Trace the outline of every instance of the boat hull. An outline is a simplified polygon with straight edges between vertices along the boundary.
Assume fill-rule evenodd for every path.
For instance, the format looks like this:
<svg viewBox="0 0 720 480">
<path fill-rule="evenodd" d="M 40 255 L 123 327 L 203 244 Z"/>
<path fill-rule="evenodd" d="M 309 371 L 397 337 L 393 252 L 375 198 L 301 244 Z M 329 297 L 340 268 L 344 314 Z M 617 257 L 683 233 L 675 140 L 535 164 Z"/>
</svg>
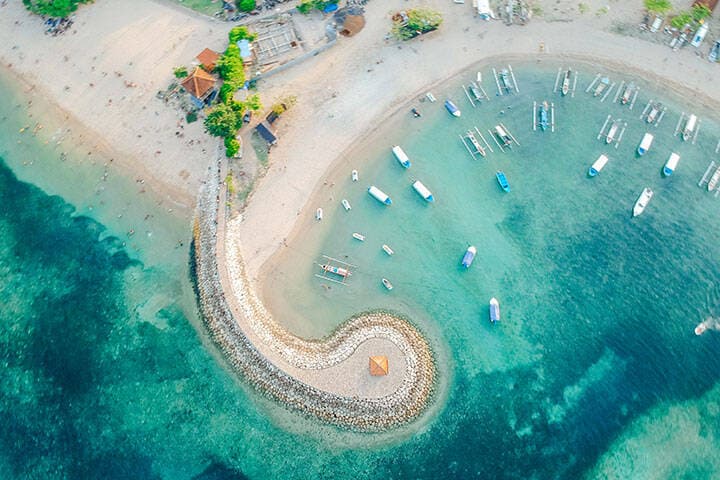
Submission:
<svg viewBox="0 0 720 480">
<path fill-rule="evenodd" d="M 467 269 L 471 266 L 473 262 L 477 252 L 476 248 L 474 246 L 470 246 L 466 251 L 461 262 L 462 266 Z"/>
<path fill-rule="evenodd" d="M 506 177 L 504 173 L 502 172 L 497 172 L 496 175 L 497 180 L 503 191 L 508 192 L 510 192 L 510 187 Z"/>
<path fill-rule="evenodd" d="M 491 323 L 495 323 L 500 321 L 500 310 L 499 303 L 496 298 L 492 298 L 489 303 L 489 314 Z"/>
<path fill-rule="evenodd" d="M 445 107 L 451 115 L 455 117 L 459 117 L 461 116 L 461 112 L 455 104 L 450 100 L 446 100 L 444 106 L 445 104 Z"/>
<path fill-rule="evenodd" d="M 371 186 L 368 188 L 368 192 L 370 195 L 381 203 L 388 206 L 392 204 L 392 201 L 389 196 L 375 186 Z"/>
</svg>

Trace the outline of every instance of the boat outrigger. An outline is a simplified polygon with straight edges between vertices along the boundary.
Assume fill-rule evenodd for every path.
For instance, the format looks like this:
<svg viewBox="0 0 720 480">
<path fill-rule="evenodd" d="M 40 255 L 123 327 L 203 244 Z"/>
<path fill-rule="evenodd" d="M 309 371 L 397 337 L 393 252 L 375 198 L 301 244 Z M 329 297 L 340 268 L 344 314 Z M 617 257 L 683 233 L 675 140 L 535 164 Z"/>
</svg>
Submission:
<svg viewBox="0 0 720 480">
<path fill-rule="evenodd" d="M 510 186 L 505 175 L 503 171 L 500 171 L 496 172 L 496 177 L 498 182 L 502 189 L 506 192 L 510 192 Z"/>
<path fill-rule="evenodd" d="M 461 116 L 461 112 L 458 108 L 451 100 L 447 99 L 445 102 L 445 107 L 448 111 L 449 113 L 455 117 L 459 117 Z"/>
<path fill-rule="evenodd" d="M 475 246 L 469 246 L 466 251 L 462 259 L 461 264 L 462 266 L 466 268 L 466 269 L 470 267 L 477 253 L 477 250 Z"/>
<path fill-rule="evenodd" d="M 392 147 L 392 152 L 398 162 L 406 169 L 410 167 L 411 163 L 408 156 L 401 147 L 396 145 Z"/>
<path fill-rule="evenodd" d="M 465 135 L 464 138 L 468 140 L 473 148 L 474 152 L 484 157 L 486 156 L 486 152 L 479 142 L 475 136 L 474 132 L 472 130 L 468 130 Z"/>
<path fill-rule="evenodd" d="M 500 310 L 499 303 L 497 299 L 493 297 L 490 299 L 489 306 L 489 314 L 491 323 L 495 323 L 500 321 Z"/>
<path fill-rule="evenodd" d="M 666 163 L 663 168 L 663 173 L 665 177 L 672 175 L 677 166 L 680 159 L 679 155 L 675 153 L 671 153 Z"/>
<path fill-rule="evenodd" d="M 596 87 L 593 93 L 593 97 L 597 97 L 601 95 L 609 85 L 610 81 L 608 77 L 602 77 Z"/>
<path fill-rule="evenodd" d="M 717 186 L 720 181 L 720 167 L 718 167 L 708 182 L 707 187 L 708 191 L 710 192 L 714 190 Z"/>
<path fill-rule="evenodd" d="M 368 193 L 377 200 L 381 203 L 389 206 L 393 203 L 389 196 L 379 189 L 373 185 L 368 188 Z"/>
<path fill-rule="evenodd" d="M 412 184 L 412 188 L 423 198 L 428 202 L 432 203 L 434 200 L 433 194 L 430 191 L 423 183 L 418 180 Z"/>
<path fill-rule="evenodd" d="M 654 139 L 653 135 L 649 133 L 645 133 L 637 149 L 638 156 L 643 156 L 649 149 Z"/>
<path fill-rule="evenodd" d="M 637 200 L 634 206 L 633 211 L 633 218 L 643 213 L 649 202 L 653 198 L 654 192 L 650 188 L 646 187 L 641 194 Z"/>
<path fill-rule="evenodd" d="M 594 163 L 593 163 L 588 172 L 589 177 L 594 177 L 598 175 L 600 171 L 604 168 L 608 161 L 608 157 L 602 153 Z"/>
</svg>

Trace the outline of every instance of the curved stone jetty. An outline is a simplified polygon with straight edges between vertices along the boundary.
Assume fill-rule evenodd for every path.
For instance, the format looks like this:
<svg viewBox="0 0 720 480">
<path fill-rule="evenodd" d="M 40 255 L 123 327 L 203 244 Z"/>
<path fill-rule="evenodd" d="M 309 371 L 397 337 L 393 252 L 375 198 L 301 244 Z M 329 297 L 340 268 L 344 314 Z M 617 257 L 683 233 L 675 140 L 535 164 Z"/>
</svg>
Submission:
<svg viewBox="0 0 720 480">
<path fill-rule="evenodd" d="M 198 202 L 198 213 L 194 229 L 194 247 L 195 277 L 201 311 L 214 340 L 221 348 L 231 365 L 261 392 L 290 407 L 328 423 L 360 431 L 382 431 L 408 422 L 423 412 L 433 394 L 436 377 L 436 369 L 431 348 L 420 332 L 407 320 L 393 313 L 381 311 L 363 313 L 348 320 L 329 336 L 321 340 L 306 340 L 291 334 L 275 322 L 255 294 L 245 274 L 236 233 L 242 226 L 240 218 L 225 224 L 224 189 L 220 187 L 223 167 L 220 160 L 211 170 Z M 396 382 L 388 381 L 380 386 L 391 391 L 364 388 L 368 377 L 365 344 L 393 346 L 403 361 L 395 362 Z M 361 383 L 346 380 L 357 374 L 357 365 L 365 365 Z"/>
</svg>

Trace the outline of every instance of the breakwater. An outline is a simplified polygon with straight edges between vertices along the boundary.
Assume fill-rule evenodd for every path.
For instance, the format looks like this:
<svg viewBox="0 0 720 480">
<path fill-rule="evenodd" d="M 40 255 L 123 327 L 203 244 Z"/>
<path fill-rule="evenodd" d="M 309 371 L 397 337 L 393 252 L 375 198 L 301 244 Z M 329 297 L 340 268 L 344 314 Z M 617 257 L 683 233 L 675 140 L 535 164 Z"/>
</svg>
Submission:
<svg viewBox="0 0 720 480">
<path fill-rule="evenodd" d="M 331 424 L 360 431 L 380 431 L 401 425 L 417 417 L 426 407 L 434 391 L 436 371 L 432 350 L 420 332 L 408 320 L 389 312 L 368 312 L 351 318 L 325 339 L 309 341 L 291 334 L 274 322 L 254 293 L 245 275 L 234 229 L 242 227 L 238 219 L 226 226 L 224 205 L 225 191 L 221 184 L 223 166 L 221 159 L 211 169 L 198 201 L 198 211 L 193 233 L 194 245 L 195 278 L 201 312 L 208 329 L 234 369 L 243 376 L 258 390 L 283 404 Z M 359 394 L 340 395 L 325 391 L 284 371 L 254 345 L 234 316 L 240 315 L 271 352 L 294 367 L 317 370 L 341 364 L 350 357 L 363 342 L 376 338 L 388 339 L 402 352 L 405 362 L 404 374 L 399 387 L 384 396 L 366 399 Z M 233 295 L 232 302 L 225 295 Z"/>
</svg>

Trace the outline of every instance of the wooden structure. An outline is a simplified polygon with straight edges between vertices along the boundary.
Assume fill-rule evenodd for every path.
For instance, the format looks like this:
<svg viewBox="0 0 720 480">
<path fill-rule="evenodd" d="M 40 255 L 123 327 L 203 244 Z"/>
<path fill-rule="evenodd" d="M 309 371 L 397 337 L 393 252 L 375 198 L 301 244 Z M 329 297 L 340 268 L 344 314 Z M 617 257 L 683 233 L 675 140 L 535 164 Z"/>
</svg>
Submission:
<svg viewBox="0 0 720 480">
<path fill-rule="evenodd" d="M 389 374 L 389 369 L 388 360 L 386 356 L 370 356 L 369 359 L 369 367 L 370 375 L 375 376 L 385 376 Z"/>
<path fill-rule="evenodd" d="M 194 97 L 201 101 L 203 101 L 212 91 L 216 83 L 216 78 L 199 67 L 195 67 L 197 68 L 181 83 L 184 89 Z"/>
<path fill-rule="evenodd" d="M 208 72 L 212 72 L 214 69 L 220 56 L 218 53 L 206 47 L 201 53 L 196 56 L 196 58 L 202 67 Z"/>
</svg>

